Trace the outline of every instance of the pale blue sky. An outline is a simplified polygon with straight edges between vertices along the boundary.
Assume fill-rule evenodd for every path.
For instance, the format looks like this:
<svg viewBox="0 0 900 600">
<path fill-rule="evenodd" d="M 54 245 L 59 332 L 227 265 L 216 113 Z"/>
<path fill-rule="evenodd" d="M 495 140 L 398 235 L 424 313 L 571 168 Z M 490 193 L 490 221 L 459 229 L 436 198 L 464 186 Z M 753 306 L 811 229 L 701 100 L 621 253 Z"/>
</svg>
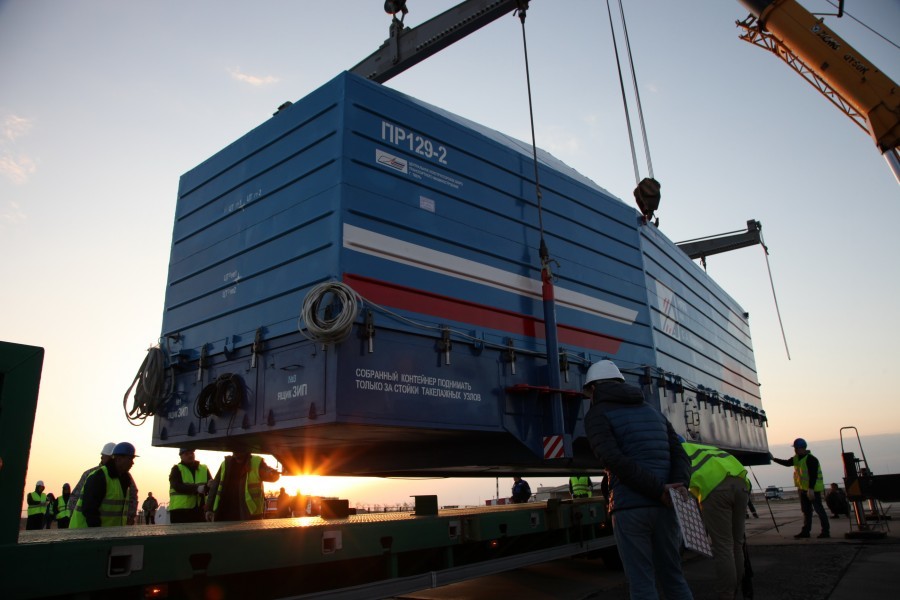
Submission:
<svg viewBox="0 0 900 600">
<path fill-rule="evenodd" d="M 43 477 L 53 492 L 94 462 L 104 441 L 134 440 L 142 456 L 134 470 L 140 489 L 162 495 L 174 451 L 150 448 L 151 427 L 130 428 L 123 415 L 121 398 L 160 329 L 169 247 L 179 176 L 267 118 L 282 102 L 301 98 L 376 49 L 386 37 L 389 21 L 379 0 L 318 2 L 228 1 L 0 0 L 0 279 L 3 283 L 0 339 L 47 348 L 28 485 Z M 898 325 L 900 188 L 868 137 L 775 56 L 739 40 L 734 22 L 747 15 L 737 0 L 647 1 L 625 3 L 656 179 L 662 183 L 661 230 L 676 241 L 744 228 L 748 219 L 761 220 L 791 354 L 787 360 L 760 247 L 709 258 L 709 272 L 749 313 L 771 443 L 785 445 L 798 435 L 814 440 L 835 439 L 841 426 L 856 425 L 863 436 L 900 432 L 900 389 L 896 377 Z M 526 23 L 538 144 L 629 203 L 635 185 L 604 1 L 533 0 Z M 530 139 L 520 22 L 508 16 L 387 83 L 391 87 L 521 139 Z M 900 82 L 900 52 L 847 17 L 827 23 L 892 78 Z M 900 3 L 895 0 L 847 0 L 845 10 L 900 44 Z M 440 503 L 471 503 L 494 495 L 493 479 L 469 486 L 447 485 Z M 407 24 L 414 26 L 455 3 L 450 1 L 411 0 Z M 370 501 L 405 500 L 409 486 L 366 492 Z M 825 0 L 803 0 L 808 10 L 833 12 Z M 429 493 L 427 483 L 408 493 Z"/>
</svg>

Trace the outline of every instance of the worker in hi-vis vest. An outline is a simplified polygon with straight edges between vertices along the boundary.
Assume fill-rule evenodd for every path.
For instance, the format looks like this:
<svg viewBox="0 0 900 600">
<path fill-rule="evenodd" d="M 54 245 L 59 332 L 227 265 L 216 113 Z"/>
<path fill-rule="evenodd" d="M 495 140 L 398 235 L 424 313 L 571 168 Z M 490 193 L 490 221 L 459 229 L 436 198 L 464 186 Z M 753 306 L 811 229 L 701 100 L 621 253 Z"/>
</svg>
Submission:
<svg viewBox="0 0 900 600">
<path fill-rule="evenodd" d="M 85 482 L 83 490 L 70 520 L 69 528 L 125 526 L 129 521 L 129 502 L 132 479 L 129 472 L 137 456 L 133 445 L 127 442 L 116 444 L 112 452 L 112 459 L 92 473 Z"/>
<path fill-rule="evenodd" d="M 571 476 L 569 479 L 569 490 L 572 498 L 588 498 L 592 496 L 593 484 L 589 476 Z"/>
<path fill-rule="evenodd" d="M 710 536 L 716 575 L 716 591 L 719 598 L 729 600 L 737 597 L 744 573 L 744 560 L 745 516 L 751 488 L 746 469 L 736 458 L 721 449 L 708 445 L 683 442 L 683 446 L 691 462 L 691 477 L 688 489 L 700 504 L 702 520 Z"/>
<path fill-rule="evenodd" d="M 206 520 L 211 521 L 226 521 L 260 519 L 265 515 L 265 500 L 263 492 L 263 482 L 276 482 L 281 476 L 277 470 L 266 465 L 264 459 L 245 451 L 235 451 L 230 457 L 226 457 L 209 486 L 206 507 Z"/>
<path fill-rule="evenodd" d="M 43 480 L 38 480 L 34 491 L 29 493 L 26 497 L 27 505 L 27 511 L 26 530 L 36 530 L 43 529 L 46 510 L 48 505 L 48 498 L 46 493 L 44 493 L 45 486 Z"/>
<path fill-rule="evenodd" d="M 809 452 L 806 441 L 802 438 L 796 438 L 793 443 L 795 455 L 790 459 L 779 459 L 769 455 L 772 461 L 783 466 L 794 466 L 794 483 L 797 488 L 804 520 L 802 530 L 794 537 L 798 539 L 810 537 L 813 509 L 818 516 L 822 527 L 818 538 L 830 538 L 830 523 L 822 501 L 824 489 L 824 480 L 819 460 Z"/>
<path fill-rule="evenodd" d="M 183 448 L 179 450 L 180 462 L 172 467 L 169 477 L 170 486 L 168 512 L 171 523 L 201 522 L 205 520 L 205 498 L 210 478 L 208 467 L 195 460 L 194 450 L 189 448 Z"/>
</svg>

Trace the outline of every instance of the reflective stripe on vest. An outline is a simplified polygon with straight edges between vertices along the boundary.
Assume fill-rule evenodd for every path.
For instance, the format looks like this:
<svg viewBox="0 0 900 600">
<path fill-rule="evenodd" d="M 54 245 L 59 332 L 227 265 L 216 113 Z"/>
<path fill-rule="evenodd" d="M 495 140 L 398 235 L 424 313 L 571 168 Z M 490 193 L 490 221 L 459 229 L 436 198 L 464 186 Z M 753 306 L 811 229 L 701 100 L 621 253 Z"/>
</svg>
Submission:
<svg viewBox="0 0 900 600">
<path fill-rule="evenodd" d="M 569 478 L 573 497 L 589 497 L 591 493 L 589 485 L 589 477 L 578 477 L 574 476 Z"/>
<path fill-rule="evenodd" d="M 114 526 L 122 526 L 126 524 L 126 505 L 125 494 L 119 480 L 110 478 L 106 465 L 99 468 L 106 480 L 106 493 L 99 508 L 101 527 Z M 89 527 L 83 512 L 83 494 L 79 499 L 74 512 L 71 517 L 69 527 L 73 529 Z"/>
<path fill-rule="evenodd" d="M 691 462 L 691 477 L 689 487 L 690 491 L 701 503 L 726 477 L 731 476 L 741 478 L 745 483 L 749 491 L 750 487 L 749 481 L 746 476 L 747 471 L 737 459 L 728 453 L 713 446 L 689 443 L 685 442 L 682 445 Z"/>
<path fill-rule="evenodd" d="M 249 471 L 246 476 L 244 489 L 245 493 L 244 497 L 247 508 L 250 515 L 259 515 L 263 513 L 264 505 L 263 490 L 259 473 L 259 469 L 262 462 L 262 458 L 251 454 Z M 227 460 L 223 462 L 219 476 L 220 477 L 219 486 L 213 506 L 213 512 L 217 514 L 220 499 L 224 490 L 224 483 L 226 479 L 226 468 L 230 461 Z"/>
<path fill-rule="evenodd" d="M 806 491 L 810 489 L 809 480 L 809 472 L 806 459 L 810 455 L 806 453 L 803 457 L 793 456 L 794 474 L 794 482 L 796 487 L 802 491 Z M 817 477 L 812 487 L 815 492 L 824 492 L 824 482 L 821 467 L 821 463 L 819 463 Z"/>
<path fill-rule="evenodd" d="M 30 500 L 39 504 L 28 504 L 27 515 L 30 516 L 42 514 L 46 513 L 46 508 L 48 504 L 47 495 L 43 493 L 39 494 L 36 491 L 29 493 Z"/>
<path fill-rule="evenodd" d="M 67 507 L 64 497 L 60 496 L 57 500 L 57 519 L 62 519 L 70 517 L 70 513 Z"/>
<path fill-rule="evenodd" d="M 199 495 L 195 493 L 189 494 L 180 493 L 170 487 L 170 500 L 168 510 L 189 509 L 196 508 L 199 504 Z M 197 469 L 196 477 L 185 464 L 179 462 L 178 466 L 183 482 L 187 484 L 205 483 L 209 480 L 207 467 L 201 464 Z"/>
</svg>

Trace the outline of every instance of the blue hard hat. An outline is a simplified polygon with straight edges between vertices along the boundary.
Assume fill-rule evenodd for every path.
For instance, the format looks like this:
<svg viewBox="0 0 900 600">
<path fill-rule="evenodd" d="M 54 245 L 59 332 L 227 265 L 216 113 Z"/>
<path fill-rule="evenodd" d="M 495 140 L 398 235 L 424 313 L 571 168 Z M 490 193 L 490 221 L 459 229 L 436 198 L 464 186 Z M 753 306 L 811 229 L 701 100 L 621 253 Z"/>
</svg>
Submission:
<svg viewBox="0 0 900 600">
<path fill-rule="evenodd" d="M 116 445 L 112 452 L 112 456 L 118 456 L 137 457 L 135 451 L 135 447 L 131 443 L 125 442 L 121 442 Z"/>
<path fill-rule="evenodd" d="M 792 447 L 797 448 L 806 448 L 807 446 L 807 442 L 802 438 L 798 438 L 793 441 Z"/>
</svg>

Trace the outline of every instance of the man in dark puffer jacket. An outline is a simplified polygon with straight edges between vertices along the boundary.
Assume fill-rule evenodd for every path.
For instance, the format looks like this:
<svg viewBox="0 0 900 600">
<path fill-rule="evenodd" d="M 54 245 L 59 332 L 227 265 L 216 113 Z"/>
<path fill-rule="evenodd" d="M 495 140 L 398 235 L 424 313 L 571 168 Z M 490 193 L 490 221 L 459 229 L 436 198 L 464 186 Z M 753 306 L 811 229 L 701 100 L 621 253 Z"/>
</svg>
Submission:
<svg viewBox="0 0 900 600">
<path fill-rule="evenodd" d="M 607 470 L 610 490 L 609 505 L 617 547 L 622 560 L 632 599 L 658 599 L 657 581 L 667 600 L 692 600 L 692 594 L 682 572 L 680 553 L 680 534 L 669 491 L 673 487 L 686 495 L 690 475 L 690 462 L 668 420 L 657 410 L 645 402 L 641 389 L 626 383 L 618 368 L 610 360 L 594 363 L 588 370 L 584 391 L 592 398 L 592 405 L 585 418 L 585 428 L 592 450 Z"/>
</svg>

